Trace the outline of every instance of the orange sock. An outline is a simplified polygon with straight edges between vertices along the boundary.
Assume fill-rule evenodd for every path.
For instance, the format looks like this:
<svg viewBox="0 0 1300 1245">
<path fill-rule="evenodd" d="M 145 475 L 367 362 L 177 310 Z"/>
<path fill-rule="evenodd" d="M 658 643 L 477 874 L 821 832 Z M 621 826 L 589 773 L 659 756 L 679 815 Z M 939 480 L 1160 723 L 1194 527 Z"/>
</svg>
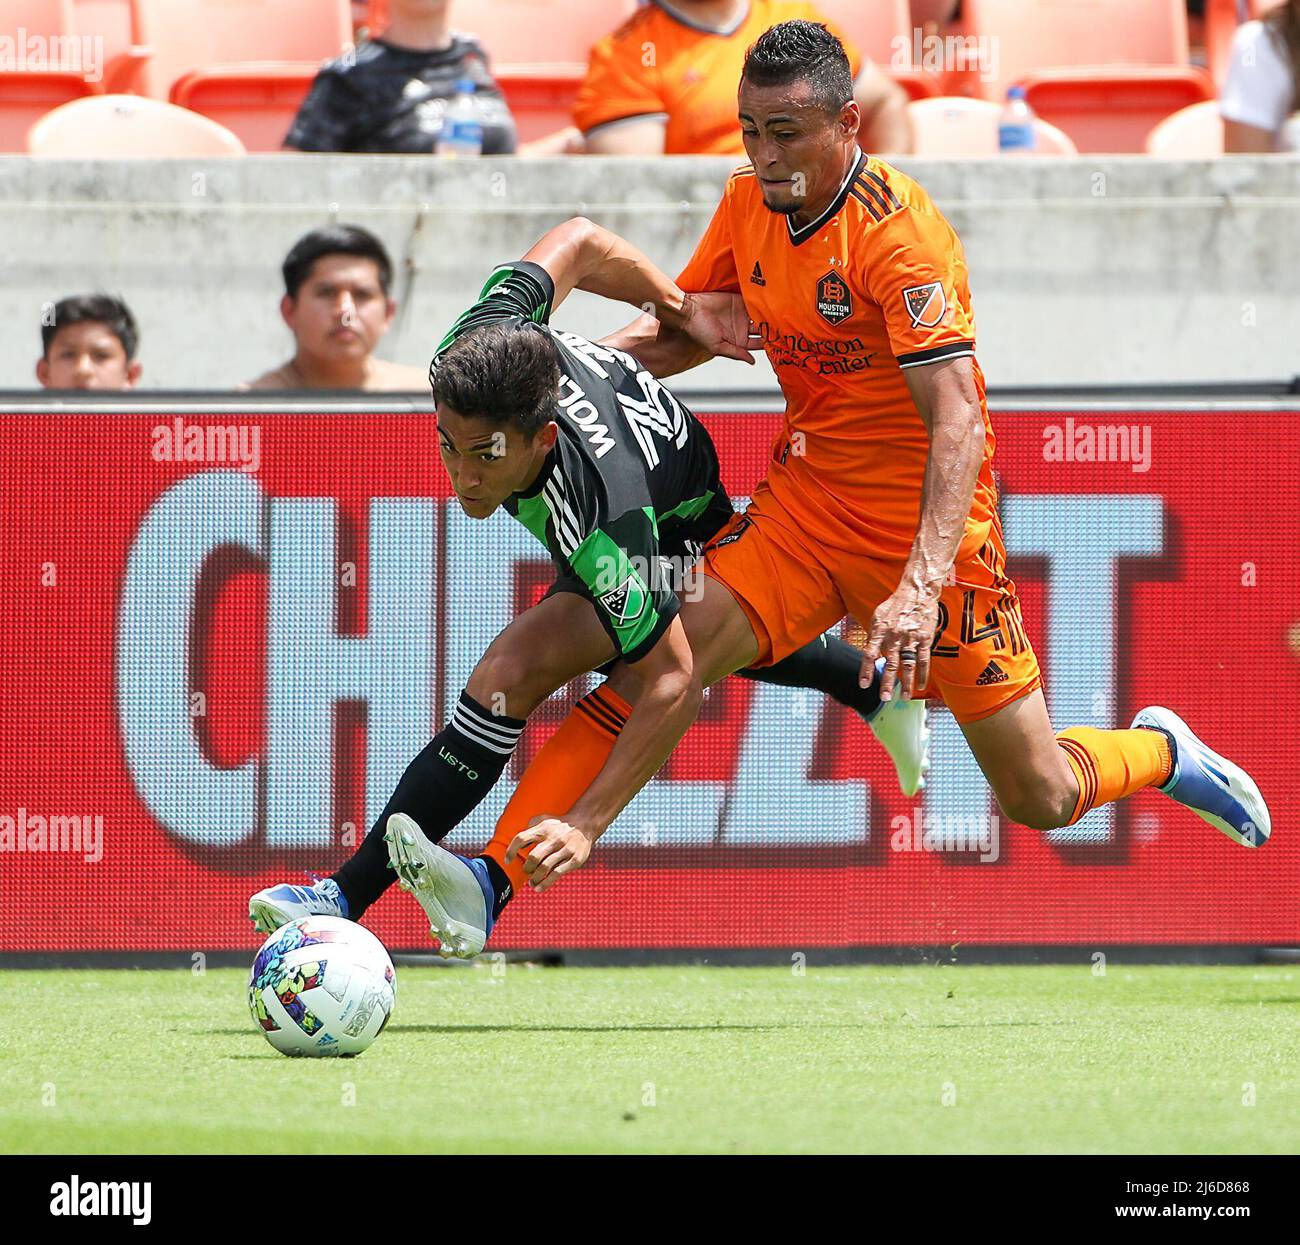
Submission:
<svg viewBox="0 0 1300 1245">
<path fill-rule="evenodd" d="M 1073 824 L 1093 808 L 1122 799 L 1145 787 L 1163 784 L 1170 777 L 1173 762 L 1167 737 L 1160 731 L 1145 728 L 1108 730 L 1085 727 L 1072 727 L 1055 736 L 1079 782 L 1080 796 L 1068 824 Z"/>
<path fill-rule="evenodd" d="M 508 876 L 516 893 L 524 887 L 527 877 L 523 868 L 527 853 L 518 854 L 508 865 L 504 855 L 514 837 L 539 815 L 564 815 L 591 783 L 605 764 L 632 707 L 605 684 L 581 699 L 529 765 L 498 822 L 494 835 L 482 854 L 494 860 Z"/>
</svg>

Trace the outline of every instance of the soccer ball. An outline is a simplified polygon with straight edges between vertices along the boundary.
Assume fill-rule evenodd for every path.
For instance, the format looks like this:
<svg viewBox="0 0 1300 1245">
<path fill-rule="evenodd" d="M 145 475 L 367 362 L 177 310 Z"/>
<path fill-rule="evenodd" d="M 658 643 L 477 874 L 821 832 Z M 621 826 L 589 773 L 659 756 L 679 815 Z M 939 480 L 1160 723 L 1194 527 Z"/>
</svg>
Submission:
<svg viewBox="0 0 1300 1245">
<path fill-rule="evenodd" d="M 254 1022 L 277 1051 L 290 1056 L 355 1056 L 368 1048 L 388 1023 L 395 1001 L 395 971 L 386 949 L 374 935 L 355 922 L 331 916 L 311 916 L 287 924 L 267 938 L 254 960 L 248 986 L 248 1002 Z"/>
</svg>

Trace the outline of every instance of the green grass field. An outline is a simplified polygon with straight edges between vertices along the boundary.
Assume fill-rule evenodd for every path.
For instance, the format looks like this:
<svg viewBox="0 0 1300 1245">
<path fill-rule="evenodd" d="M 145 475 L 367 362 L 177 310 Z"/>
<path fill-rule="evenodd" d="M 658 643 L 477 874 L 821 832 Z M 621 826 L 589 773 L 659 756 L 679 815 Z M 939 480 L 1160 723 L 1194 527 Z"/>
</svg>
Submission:
<svg viewBox="0 0 1300 1245">
<path fill-rule="evenodd" d="M 9 1152 L 429 1151 L 616 1152 L 1291 1152 L 1300 1151 L 1300 968 L 1111 967 L 1103 977 L 1081 967 L 816 968 L 801 977 L 784 968 L 544 969 L 512 964 L 496 977 L 487 964 L 461 969 L 401 967 L 394 1021 L 372 1049 L 356 1060 L 290 1060 L 276 1054 L 250 1024 L 241 971 L 5 971 L 7 996 L 0 1050 L 0 1151 Z"/>
</svg>

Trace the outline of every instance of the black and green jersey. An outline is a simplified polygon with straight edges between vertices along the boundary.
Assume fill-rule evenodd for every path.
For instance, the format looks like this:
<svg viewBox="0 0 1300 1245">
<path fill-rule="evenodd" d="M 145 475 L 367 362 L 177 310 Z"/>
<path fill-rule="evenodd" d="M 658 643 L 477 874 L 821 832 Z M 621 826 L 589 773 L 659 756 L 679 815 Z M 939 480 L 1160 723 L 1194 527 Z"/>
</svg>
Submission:
<svg viewBox="0 0 1300 1245">
<path fill-rule="evenodd" d="M 720 484 L 715 447 L 698 419 L 631 356 L 548 325 L 555 290 L 549 274 L 538 265 L 520 260 L 494 269 L 474 306 L 462 314 L 440 343 L 433 362 L 464 334 L 486 326 L 514 320 L 535 322 L 555 343 L 561 375 L 555 418 L 561 433 L 539 476 L 527 490 L 508 499 L 505 507 L 546 546 L 560 570 L 558 588 L 583 592 L 594 604 L 620 655 L 634 662 L 657 643 L 680 607 L 673 589 L 673 562 L 690 561 L 730 515 L 731 504 Z"/>
</svg>

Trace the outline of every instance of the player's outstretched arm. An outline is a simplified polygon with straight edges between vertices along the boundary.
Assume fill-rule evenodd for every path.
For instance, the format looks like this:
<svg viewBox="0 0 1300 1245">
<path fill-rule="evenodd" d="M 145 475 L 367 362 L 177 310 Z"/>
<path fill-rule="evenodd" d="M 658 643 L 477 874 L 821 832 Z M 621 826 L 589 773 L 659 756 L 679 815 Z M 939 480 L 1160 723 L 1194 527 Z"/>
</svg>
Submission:
<svg viewBox="0 0 1300 1245">
<path fill-rule="evenodd" d="M 643 253 L 626 240 L 583 217 L 576 217 L 550 231 L 522 258 L 543 267 L 551 277 L 555 287 L 553 310 L 576 288 L 636 306 L 670 330 L 677 331 L 708 357 L 721 356 L 753 363 L 753 358 L 747 346 L 747 318 L 737 339 L 734 317 L 723 318 L 699 295 L 685 293 Z"/>
<path fill-rule="evenodd" d="M 881 683 L 881 699 L 890 699 L 896 679 L 906 697 L 927 683 L 930 649 L 938 619 L 938 602 L 945 582 L 952 569 L 969 514 L 983 456 L 986 432 L 976 388 L 972 358 L 962 357 L 905 370 L 905 379 L 930 438 L 917 533 L 897 589 L 874 613 L 860 678 L 870 680 L 877 656 L 887 659 Z"/>
<path fill-rule="evenodd" d="M 623 671 L 635 670 L 637 686 L 630 715 L 600 773 L 564 817 L 540 817 L 514 838 L 505 854 L 508 862 L 521 853 L 529 853 L 525 869 L 535 890 L 546 890 L 562 876 L 584 865 L 596 840 L 666 760 L 698 714 L 703 698 L 703 686 L 679 615 L 645 657 Z"/>
<path fill-rule="evenodd" d="M 670 377 L 708 361 L 714 354 L 682 331 L 670 328 L 647 313 L 642 315 L 625 327 L 601 339 L 600 344 L 620 349 L 633 355 L 643 367 L 659 380 Z M 762 337 L 750 320 L 742 296 L 729 292 L 698 293 L 691 296 L 721 321 L 727 339 L 751 352 L 763 349 Z"/>
</svg>

